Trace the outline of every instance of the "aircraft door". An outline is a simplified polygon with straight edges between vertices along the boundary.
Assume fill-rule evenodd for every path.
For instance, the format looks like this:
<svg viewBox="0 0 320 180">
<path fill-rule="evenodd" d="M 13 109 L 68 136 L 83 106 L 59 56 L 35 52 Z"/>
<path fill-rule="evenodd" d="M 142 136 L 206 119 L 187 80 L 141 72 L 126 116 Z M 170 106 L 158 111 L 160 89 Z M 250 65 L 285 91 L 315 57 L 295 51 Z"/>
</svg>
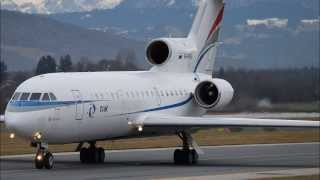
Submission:
<svg viewBox="0 0 320 180">
<path fill-rule="evenodd" d="M 73 90 L 71 91 L 75 102 L 75 120 L 81 120 L 83 119 L 83 115 L 84 109 L 82 101 L 82 95 L 80 91 L 78 90 Z"/>
<path fill-rule="evenodd" d="M 122 90 L 118 90 L 117 92 L 117 96 L 119 97 L 120 102 L 119 106 L 122 108 L 119 108 L 120 112 L 117 112 L 122 114 L 125 113 L 126 113 L 128 109 L 128 105 L 126 104 L 125 99 L 124 92 Z"/>
<path fill-rule="evenodd" d="M 155 87 L 153 88 L 156 94 L 155 95 L 156 101 L 158 106 L 161 106 L 161 96 L 159 91 L 157 87 Z"/>
</svg>

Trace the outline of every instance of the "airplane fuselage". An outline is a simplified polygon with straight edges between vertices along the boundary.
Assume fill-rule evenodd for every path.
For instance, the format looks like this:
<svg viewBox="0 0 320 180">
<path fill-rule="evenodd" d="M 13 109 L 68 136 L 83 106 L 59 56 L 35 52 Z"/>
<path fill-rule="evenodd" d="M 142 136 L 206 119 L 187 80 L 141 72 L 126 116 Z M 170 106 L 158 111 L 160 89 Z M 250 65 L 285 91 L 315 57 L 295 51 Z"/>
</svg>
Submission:
<svg viewBox="0 0 320 180">
<path fill-rule="evenodd" d="M 211 77 L 203 74 L 181 73 L 168 73 L 160 72 L 140 71 L 138 72 L 98 72 L 76 73 L 63 73 L 47 74 L 34 77 L 24 82 L 17 88 L 15 93 L 31 93 L 41 93 L 41 97 L 35 100 L 13 100 L 9 102 L 6 113 L 7 126 L 22 136 L 32 138 L 32 134 L 38 132 L 42 133 L 45 141 L 49 143 L 63 143 L 78 142 L 109 139 L 132 136 L 138 133 L 137 129 L 129 123 L 136 120 L 149 113 L 170 114 L 178 116 L 199 116 L 204 114 L 206 110 L 198 106 L 194 100 L 192 93 L 200 80 L 211 79 Z M 166 129 L 161 131 L 149 129 L 141 135 L 166 133 Z M 52 93 L 57 98 L 54 100 L 41 100 L 45 93 Z"/>
</svg>

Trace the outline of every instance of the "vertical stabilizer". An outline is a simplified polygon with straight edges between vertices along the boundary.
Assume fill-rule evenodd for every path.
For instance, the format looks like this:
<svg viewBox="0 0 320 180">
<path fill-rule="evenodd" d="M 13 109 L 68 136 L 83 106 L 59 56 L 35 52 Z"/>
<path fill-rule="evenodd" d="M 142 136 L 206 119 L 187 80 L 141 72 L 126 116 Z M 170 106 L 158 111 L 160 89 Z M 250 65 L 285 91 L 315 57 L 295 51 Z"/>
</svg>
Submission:
<svg viewBox="0 0 320 180">
<path fill-rule="evenodd" d="M 193 73 L 199 72 L 201 73 L 212 74 L 213 66 L 215 59 L 218 42 L 219 33 L 224 11 L 224 5 L 223 0 L 200 0 L 199 7 L 198 11 L 196 15 L 190 32 L 188 37 L 195 45 L 197 50 L 197 54 L 193 66 Z"/>
<path fill-rule="evenodd" d="M 154 71 L 187 73 L 199 73 L 212 74 L 217 49 L 220 26 L 222 21 L 224 10 L 224 5 L 223 0 L 199 0 L 199 7 L 189 34 L 187 38 L 160 38 L 152 40 L 147 46 L 146 51 L 146 58 L 153 66 L 151 70 Z"/>
</svg>

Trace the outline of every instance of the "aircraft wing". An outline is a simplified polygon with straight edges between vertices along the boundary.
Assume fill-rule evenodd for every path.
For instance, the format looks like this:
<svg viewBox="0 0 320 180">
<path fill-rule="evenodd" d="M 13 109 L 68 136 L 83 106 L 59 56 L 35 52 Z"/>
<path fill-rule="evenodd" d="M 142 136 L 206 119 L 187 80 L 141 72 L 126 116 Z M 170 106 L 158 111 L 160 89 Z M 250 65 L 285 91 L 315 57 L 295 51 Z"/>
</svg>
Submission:
<svg viewBox="0 0 320 180">
<path fill-rule="evenodd" d="M 188 127 L 291 127 L 312 128 L 320 128 L 320 121 L 295 120 L 271 119 L 266 119 L 244 118 L 239 118 L 207 117 L 191 117 L 173 116 L 159 115 L 153 114 L 155 115 L 148 115 L 133 123 L 138 126 L 149 127 L 175 127 L 179 128 Z"/>
</svg>

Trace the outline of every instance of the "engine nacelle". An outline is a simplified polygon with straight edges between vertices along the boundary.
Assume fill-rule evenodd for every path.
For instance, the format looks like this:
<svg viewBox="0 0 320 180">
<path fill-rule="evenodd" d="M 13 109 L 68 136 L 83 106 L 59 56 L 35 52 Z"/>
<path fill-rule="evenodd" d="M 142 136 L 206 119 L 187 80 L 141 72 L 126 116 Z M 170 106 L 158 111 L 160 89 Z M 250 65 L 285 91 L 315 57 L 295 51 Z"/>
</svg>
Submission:
<svg viewBox="0 0 320 180">
<path fill-rule="evenodd" d="M 160 40 L 155 40 L 151 42 L 148 46 L 146 50 L 146 56 L 148 61 L 153 65 L 160 65 L 165 63 L 170 58 L 172 54 L 172 50 L 171 48 L 166 41 L 159 39 Z"/>
<path fill-rule="evenodd" d="M 192 53 L 194 48 L 189 40 L 185 38 L 161 38 L 153 40 L 147 45 L 146 52 L 146 58 L 149 62 L 150 63 L 155 66 L 161 66 L 172 60 L 186 58 L 192 58 Z"/>
<path fill-rule="evenodd" d="M 211 80 L 206 80 L 199 83 L 196 88 L 194 94 L 196 102 L 202 107 L 206 109 L 212 109 L 212 110 L 221 108 L 229 104 L 231 101 L 233 97 L 234 91 L 230 83 L 222 79 L 213 79 Z"/>
</svg>

